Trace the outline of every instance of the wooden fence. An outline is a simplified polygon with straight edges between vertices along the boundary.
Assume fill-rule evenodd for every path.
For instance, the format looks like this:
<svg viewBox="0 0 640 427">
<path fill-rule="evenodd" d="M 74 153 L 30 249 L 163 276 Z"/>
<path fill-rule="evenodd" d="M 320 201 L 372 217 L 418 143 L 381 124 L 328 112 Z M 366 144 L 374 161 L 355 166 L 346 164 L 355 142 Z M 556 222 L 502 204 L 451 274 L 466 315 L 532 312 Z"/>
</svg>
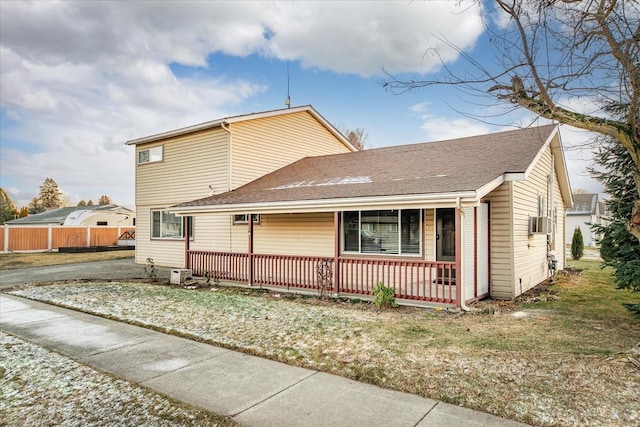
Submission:
<svg viewBox="0 0 640 427">
<path fill-rule="evenodd" d="M 117 245 L 119 236 L 126 231 L 133 231 L 136 227 L 117 227 L 101 226 L 97 227 L 83 226 L 59 226 L 55 225 L 35 226 L 13 226 L 5 225 L 0 227 L 0 252 L 37 252 L 57 250 L 61 247 L 79 247 L 112 246 Z"/>
</svg>

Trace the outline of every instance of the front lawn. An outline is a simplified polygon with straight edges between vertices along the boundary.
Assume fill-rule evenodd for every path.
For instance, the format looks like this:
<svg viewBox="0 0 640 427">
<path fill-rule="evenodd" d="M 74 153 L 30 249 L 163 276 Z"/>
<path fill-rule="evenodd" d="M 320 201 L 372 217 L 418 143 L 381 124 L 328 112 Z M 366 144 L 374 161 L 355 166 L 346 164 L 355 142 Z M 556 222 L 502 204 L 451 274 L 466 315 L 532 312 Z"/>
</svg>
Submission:
<svg viewBox="0 0 640 427">
<path fill-rule="evenodd" d="M 615 289 L 609 272 L 600 270 L 597 262 L 581 262 L 576 266 L 587 269 L 579 276 L 566 274 L 556 283 L 522 302 L 481 303 L 475 313 L 455 314 L 442 311 L 410 308 L 378 311 L 369 304 L 344 301 L 326 303 L 315 298 L 290 296 L 281 293 L 229 288 L 190 290 L 170 286 L 139 283 L 63 283 L 15 290 L 14 294 L 49 302 L 137 324 L 257 355 L 472 408 L 534 425 L 637 425 L 640 421 L 640 370 L 628 359 L 639 360 L 640 323 L 629 316 L 620 303 L 629 300 L 630 295 Z"/>
</svg>

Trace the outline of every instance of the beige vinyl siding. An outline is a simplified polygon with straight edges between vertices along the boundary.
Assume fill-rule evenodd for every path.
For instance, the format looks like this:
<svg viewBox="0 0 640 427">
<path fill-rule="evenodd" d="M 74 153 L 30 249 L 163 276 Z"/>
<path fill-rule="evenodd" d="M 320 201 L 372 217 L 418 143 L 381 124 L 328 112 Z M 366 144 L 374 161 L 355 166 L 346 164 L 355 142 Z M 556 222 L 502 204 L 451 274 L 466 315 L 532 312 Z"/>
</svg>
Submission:
<svg viewBox="0 0 640 427">
<path fill-rule="evenodd" d="M 548 177 L 551 173 L 551 149 L 547 148 L 525 181 L 514 182 L 514 222 L 515 296 L 517 296 L 545 280 L 548 276 L 547 243 L 547 234 L 535 234 L 529 235 L 528 230 L 529 217 L 538 216 L 539 196 L 545 197 L 545 210 L 542 216 L 547 216 L 551 197 L 548 187 Z M 555 197 L 556 201 L 560 198 L 559 194 Z"/>
<path fill-rule="evenodd" d="M 486 199 L 490 201 L 490 274 L 491 297 L 498 299 L 510 299 L 514 298 L 514 271 L 512 225 L 512 182 L 505 182 L 489 194 Z"/>
<path fill-rule="evenodd" d="M 139 165 L 136 169 L 136 205 L 154 205 L 158 206 L 169 205 L 204 197 L 209 195 L 209 185 L 213 185 L 214 192 L 219 193 L 227 190 L 228 157 L 228 135 L 224 130 L 216 129 L 199 132 L 166 140 L 161 143 L 143 144 L 137 147 L 137 152 L 158 145 L 164 145 L 163 161 Z"/>
<path fill-rule="evenodd" d="M 184 240 L 170 240 L 156 239 L 152 240 L 150 237 L 151 229 L 151 207 L 138 205 L 136 217 L 136 251 L 135 261 L 139 264 L 146 264 L 146 258 L 152 258 L 156 266 L 177 267 L 184 267 L 184 251 L 185 245 Z M 152 207 L 157 209 L 157 206 Z"/>
<path fill-rule="evenodd" d="M 425 260 L 436 260 L 435 241 L 435 232 L 436 228 L 435 217 L 435 209 L 426 209 L 424 214 L 425 216 L 425 231 L 424 229 L 425 237 L 424 242 Z"/>
<path fill-rule="evenodd" d="M 137 165 L 136 172 L 136 263 L 144 264 L 148 257 L 152 258 L 157 266 L 184 267 L 184 240 L 151 239 L 151 209 L 162 209 L 179 203 L 209 196 L 209 184 L 216 193 L 227 190 L 228 157 L 228 133 L 221 129 L 217 128 L 168 139 L 163 141 L 136 146 L 136 159 L 138 151 L 159 145 L 163 146 L 163 161 Z M 194 247 L 205 248 L 200 243 L 211 238 L 214 229 L 209 229 L 212 223 L 210 219 L 199 217 L 194 221 Z"/>
<path fill-rule="evenodd" d="M 309 214 L 294 214 L 262 215 L 260 225 L 254 225 L 254 254 L 266 254 L 312 256 L 334 257 L 334 218 L 333 213 L 311 213 Z M 234 251 L 247 253 L 248 245 L 248 224 L 235 224 L 232 229 Z"/>
<path fill-rule="evenodd" d="M 343 144 L 309 113 L 302 112 L 235 123 L 231 123 L 232 141 L 231 159 L 233 172 L 231 184 L 234 189 L 247 183 L 257 178 L 305 157 L 342 153 L 351 151 Z"/>
</svg>

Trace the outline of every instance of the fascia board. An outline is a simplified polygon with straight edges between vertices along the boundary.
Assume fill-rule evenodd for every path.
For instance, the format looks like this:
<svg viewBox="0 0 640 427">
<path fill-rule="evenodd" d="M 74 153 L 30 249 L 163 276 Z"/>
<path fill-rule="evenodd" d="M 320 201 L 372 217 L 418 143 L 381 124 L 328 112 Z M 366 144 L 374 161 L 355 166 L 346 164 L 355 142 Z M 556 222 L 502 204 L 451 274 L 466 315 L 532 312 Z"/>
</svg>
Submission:
<svg viewBox="0 0 640 427">
<path fill-rule="evenodd" d="M 166 210 L 177 215 L 186 216 L 201 213 L 223 214 L 244 213 L 248 212 L 269 214 L 280 213 L 297 213 L 330 212 L 352 209 L 380 209 L 393 207 L 398 208 L 422 208 L 426 206 L 433 207 L 455 207 L 459 200 L 461 205 L 468 205 L 475 206 L 477 202 L 476 191 L 467 192 L 440 194 L 417 195 L 388 197 L 382 198 L 378 197 L 316 200 L 240 204 L 179 207 L 171 207 Z"/>
<path fill-rule="evenodd" d="M 540 160 L 551 143 L 554 139 L 558 133 L 558 129 L 557 124 L 554 129 L 536 155 L 532 162 L 530 163 L 525 172 L 525 179 L 529 177 L 536 165 Z"/>
<path fill-rule="evenodd" d="M 505 181 L 505 175 L 501 175 L 496 178 L 488 183 L 479 188 L 476 192 L 478 200 L 484 197 L 500 185 Z"/>
<path fill-rule="evenodd" d="M 169 138 L 183 135 L 203 130 L 219 127 L 226 120 L 220 119 L 182 128 L 169 131 L 144 137 L 135 139 L 125 142 L 126 145 L 136 145 L 159 141 Z"/>
</svg>

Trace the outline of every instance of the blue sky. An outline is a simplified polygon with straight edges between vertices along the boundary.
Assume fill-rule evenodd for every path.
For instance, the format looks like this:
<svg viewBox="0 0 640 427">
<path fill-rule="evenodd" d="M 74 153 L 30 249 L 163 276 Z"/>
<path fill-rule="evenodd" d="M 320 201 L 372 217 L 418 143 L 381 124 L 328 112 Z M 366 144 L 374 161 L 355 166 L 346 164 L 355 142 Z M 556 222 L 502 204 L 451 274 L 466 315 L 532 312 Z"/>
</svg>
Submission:
<svg viewBox="0 0 640 427">
<path fill-rule="evenodd" d="M 488 99 L 471 98 L 450 87 L 434 87 L 394 96 L 382 87 L 386 70 L 399 77 L 430 78 L 444 75 L 440 61 L 432 52 L 436 51 L 457 72 L 469 72 L 468 65 L 444 40 L 479 58 L 491 55 L 483 24 L 501 21 L 488 7 L 482 12 L 474 1 L 388 2 L 149 2 L 54 2 L 0 1 L 0 183 L 19 207 L 30 202 L 47 176 L 55 179 L 72 204 L 107 194 L 118 204 L 134 205 L 134 153 L 124 142 L 134 138 L 233 115 L 283 108 L 287 92 L 287 66 L 292 106 L 310 104 L 338 128 L 362 128 L 368 133 L 367 148 L 452 138 L 498 131 L 512 125 L 529 126 L 534 119 L 524 110 L 506 115 Z M 569 149 L 566 153 L 573 187 L 599 192 L 600 186 L 585 175 L 590 152 Z M 591 135 L 564 126 L 561 131 L 566 148 L 582 144 Z M 459 112 L 474 114 L 500 114 L 490 120 L 494 125 L 472 119 Z"/>
</svg>

